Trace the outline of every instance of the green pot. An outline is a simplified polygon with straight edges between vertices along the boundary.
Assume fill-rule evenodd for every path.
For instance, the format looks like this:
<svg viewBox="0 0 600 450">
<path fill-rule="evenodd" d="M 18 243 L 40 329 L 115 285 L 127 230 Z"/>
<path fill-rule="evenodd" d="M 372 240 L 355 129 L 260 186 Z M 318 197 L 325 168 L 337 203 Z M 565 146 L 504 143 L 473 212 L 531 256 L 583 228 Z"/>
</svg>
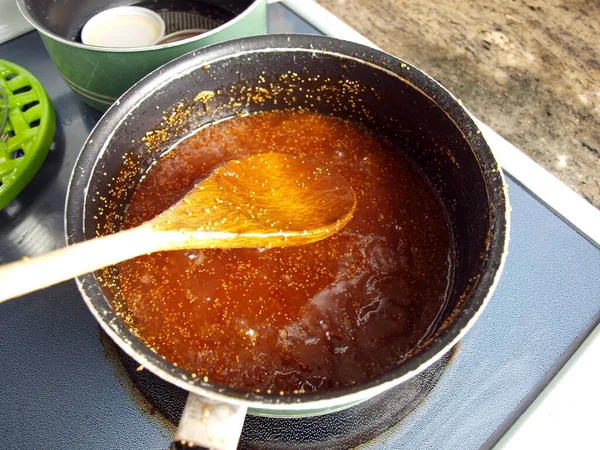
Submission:
<svg viewBox="0 0 600 450">
<path fill-rule="evenodd" d="M 128 89 L 147 74 L 169 61 L 186 53 L 208 45 L 242 37 L 265 34 L 267 25 L 266 0 L 227 2 L 235 4 L 236 16 L 218 27 L 197 36 L 173 43 L 140 48 L 108 48 L 85 45 L 74 40 L 85 22 L 99 11 L 124 4 L 126 2 L 109 0 L 99 1 L 86 0 L 75 3 L 64 0 L 17 0 L 19 8 L 25 17 L 40 33 L 44 43 L 58 71 L 73 91 L 87 103 L 96 109 L 104 111 Z"/>
</svg>

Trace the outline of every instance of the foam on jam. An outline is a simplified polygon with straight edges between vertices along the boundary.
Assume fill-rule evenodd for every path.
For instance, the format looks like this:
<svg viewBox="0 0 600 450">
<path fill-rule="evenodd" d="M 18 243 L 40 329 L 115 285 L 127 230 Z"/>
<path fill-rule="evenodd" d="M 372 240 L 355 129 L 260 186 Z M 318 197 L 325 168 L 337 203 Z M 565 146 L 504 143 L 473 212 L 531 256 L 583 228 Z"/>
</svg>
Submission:
<svg viewBox="0 0 600 450">
<path fill-rule="evenodd" d="M 342 172 L 356 192 L 358 202 L 354 217 L 344 229 L 332 237 L 310 245 L 289 248 L 175 251 L 143 256 L 118 265 L 126 321 L 149 346 L 170 361 L 200 377 L 242 389 L 281 392 L 308 392 L 350 385 L 375 377 L 401 363 L 432 331 L 447 300 L 453 274 L 453 243 L 446 214 L 439 196 L 423 174 L 399 148 L 355 124 L 326 116 L 303 112 L 273 112 L 235 118 L 203 128 L 163 156 L 140 183 L 128 207 L 125 227 L 132 227 L 150 219 L 174 203 L 220 163 L 246 155 L 273 151 L 308 155 L 322 165 Z"/>
</svg>

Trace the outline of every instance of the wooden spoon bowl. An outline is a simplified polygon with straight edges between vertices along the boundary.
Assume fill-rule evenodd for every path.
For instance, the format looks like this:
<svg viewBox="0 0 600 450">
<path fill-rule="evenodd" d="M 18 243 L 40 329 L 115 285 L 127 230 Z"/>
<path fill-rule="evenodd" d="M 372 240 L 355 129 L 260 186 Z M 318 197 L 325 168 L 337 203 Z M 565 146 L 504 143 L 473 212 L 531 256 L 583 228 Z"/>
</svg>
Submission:
<svg viewBox="0 0 600 450">
<path fill-rule="evenodd" d="M 265 153 L 227 162 L 198 184 L 180 201 L 153 219 L 137 227 L 63 248 L 41 256 L 5 265 L 0 268 L 0 302 L 144 254 L 160 251 L 202 248 L 250 248 L 303 245 L 323 239 L 337 232 L 350 221 L 356 206 L 355 194 L 345 178 L 338 172 L 321 166 L 302 157 L 276 153 Z"/>
</svg>

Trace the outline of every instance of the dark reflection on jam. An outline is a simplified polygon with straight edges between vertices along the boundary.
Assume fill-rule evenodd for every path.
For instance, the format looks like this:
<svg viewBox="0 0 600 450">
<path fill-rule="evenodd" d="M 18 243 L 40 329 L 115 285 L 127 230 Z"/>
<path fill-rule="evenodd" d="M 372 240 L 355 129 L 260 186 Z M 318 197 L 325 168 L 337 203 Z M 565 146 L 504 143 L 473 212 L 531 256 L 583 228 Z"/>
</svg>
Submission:
<svg viewBox="0 0 600 450">
<path fill-rule="evenodd" d="M 279 249 L 200 250 L 156 253 L 120 264 L 120 280 L 127 322 L 149 346 L 177 365 L 210 380 L 245 389 L 306 392 L 350 385 L 379 375 L 400 363 L 432 330 L 445 303 L 452 277 L 454 252 L 451 235 L 442 202 L 423 174 L 392 144 L 349 122 L 312 113 L 274 112 L 236 118 L 204 128 L 160 159 L 137 189 L 128 208 L 126 227 L 137 225 L 167 208 L 219 163 L 253 153 L 272 151 L 309 155 L 324 166 L 333 167 L 345 175 L 359 198 L 354 218 L 341 232 L 323 241 L 308 246 Z"/>
</svg>

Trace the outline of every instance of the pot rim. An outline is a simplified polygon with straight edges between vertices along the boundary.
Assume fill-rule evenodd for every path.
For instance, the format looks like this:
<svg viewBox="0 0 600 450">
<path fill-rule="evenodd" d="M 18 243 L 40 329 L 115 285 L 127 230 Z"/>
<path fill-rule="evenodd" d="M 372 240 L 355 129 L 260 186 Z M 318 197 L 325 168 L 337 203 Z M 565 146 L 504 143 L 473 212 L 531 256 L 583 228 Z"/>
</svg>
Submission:
<svg viewBox="0 0 600 450">
<path fill-rule="evenodd" d="M 488 232 L 488 248 L 480 279 L 472 288 L 465 304 L 439 336 L 435 338 L 418 352 L 393 369 L 377 377 L 355 385 L 319 392 L 294 395 L 279 395 L 250 392 L 192 377 L 190 373 L 175 366 L 151 350 L 117 317 L 111 307 L 103 308 L 101 301 L 107 302 L 93 273 L 76 278 L 78 287 L 88 307 L 106 332 L 127 354 L 158 376 L 187 391 L 216 400 L 266 410 L 295 410 L 318 409 L 362 400 L 376 395 L 414 376 L 428 367 L 449 351 L 474 324 L 489 301 L 500 278 L 507 254 L 509 223 L 509 211 L 503 174 L 481 133 L 469 113 L 455 97 L 435 80 L 410 64 L 384 52 L 358 44 L 329 37 L 287 34 L 251 37 L 205 47 L 178 58 L 153 72 L 125 93 L 106 113 L 89 135 L 78 158 L 70 181 L 65 212 L 66 239 L 69 245 L 84 239 L 84 218 L 88 187 L 97 162 L 114 133 L 133 111 L 159 87 L 192 71 L 221 60 L 238 58 L 259 52 L 288 52 L 295 51 L 330 55 L 364 64 L 393 76 L 417 89 L 442 109 L 463 135 L 481 166 L 485 163 L 487 170 L 481 172 L 486 184 L 490 214 L 490 228 Z M 82 188 L 78 196 L 72 193 Z M 90 153 L 89 148 L 94 148 L 94 155 Z M 102 143 L 92 145 L 95 140 Z"/>
<path fill-rule="evenodd" d="M 69 46 L 80 48 L 86 50 L 107 53 L 132 53 L 139 52 L 154 51 L 172 48 L 195 42 L 211 36 L 217 33 L 236 24 L 254 11 L 258 7 L 268 0 L 255 0 L 243 11 L 232 19 L 213 29 L 206 32 L 183 40 L 165 44 L 155 44 L 151 46 L 139 47 L 124 47 L 120 48 L 88 45 L 81 43 L 69 40 L 52 32 L 37 22 L 28 11 L 29 8 L 25 5 L 25 0 L 17 0 L 17 5 L 21 13 L 24 17 L 37 31 L 54 40 Z"/>
</svg>

